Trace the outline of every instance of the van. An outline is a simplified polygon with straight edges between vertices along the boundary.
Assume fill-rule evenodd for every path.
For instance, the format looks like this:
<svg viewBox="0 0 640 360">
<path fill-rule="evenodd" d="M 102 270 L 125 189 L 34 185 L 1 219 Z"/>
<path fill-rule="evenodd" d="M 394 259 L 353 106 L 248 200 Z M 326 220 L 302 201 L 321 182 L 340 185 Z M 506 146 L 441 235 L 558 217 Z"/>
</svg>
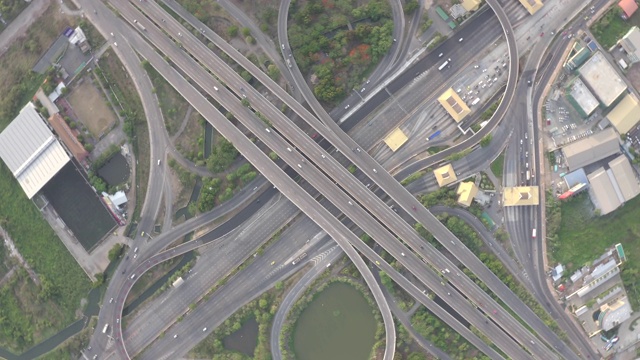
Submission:
<svg viewBox="0 0 640 360">
<path fill-rule="evenodd" d="M 159 161 L 157 163 L 159 167 L 161 164 L 161 160 L 157 160 Z"/>
<path fill-rule="evenodd" d="M 109 324 L 105 324 L 105 325 L 102 332 L 105 333 L 108 331 Z"/>
</svg>

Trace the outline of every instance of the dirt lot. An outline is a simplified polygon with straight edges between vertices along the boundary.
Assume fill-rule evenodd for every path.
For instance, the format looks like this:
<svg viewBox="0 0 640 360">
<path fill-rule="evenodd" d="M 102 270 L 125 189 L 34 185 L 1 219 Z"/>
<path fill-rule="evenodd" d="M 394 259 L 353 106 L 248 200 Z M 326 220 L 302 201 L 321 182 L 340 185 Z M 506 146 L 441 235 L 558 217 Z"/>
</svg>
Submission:
<svg viewBox="0 0 640 360">
<path fill-rule="evenodd" d="M 101 138 L 116 121 L 116 117 L 105 101 L 100 92 L 92 82 L 90 82 L 88 77 L 84 77 L 80 84 L 74 87 L 68 97 L 68 101 L 81 121 L 96 139 Z"/>
<path fill-rule="evenodd" d="M 262 30 L 273 39 L 277 44 L 277 25 L 278 11 L 280 2 L 277 0 L 257 0 L 253 1 L 233 0 L 233 4 L 237 7 L 243 10 L 244 13 L 249 15 L 250 18 L 259 26 L 263 26 Z M 267 27 L 265 32 L 264 28 L 265 24 Z"/>
</svg>

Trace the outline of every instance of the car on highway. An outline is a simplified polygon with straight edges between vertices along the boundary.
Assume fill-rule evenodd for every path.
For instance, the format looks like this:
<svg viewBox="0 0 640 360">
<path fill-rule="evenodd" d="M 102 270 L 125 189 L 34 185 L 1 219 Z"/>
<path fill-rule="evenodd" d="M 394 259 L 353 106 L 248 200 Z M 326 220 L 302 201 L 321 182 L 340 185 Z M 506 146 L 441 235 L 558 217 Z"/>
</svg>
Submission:
<svg viewBox="0 0 640 360">
<path fill-rule="evenodd" d="M 202 331 L 205 332 L 207 329 L 207 327 L 204 327 Z"/>
<path fill-rule="evenodd" d="M 351 105 L 347 104 L 344 109 L 345 109 L 345 110 L 349 108 L 350 106 Z"/>
<path fill-rule="evenodd" d="M 109 303 L 113 303 L 114 298 L 110 298 L 110 299 Z"/>
<path fill-rule="evenodd" d="M 173 337 L 174 339 L 178 337 L 178 334 L 175 334 Z"/>
<path fill-rule="evenodd" d="M 316 139 L 318 135 L 318 133 L 314 133 L 311 137 L 312 139 Z"/>
<path fill-rule="evenodd" d="M 444 56 L 443 55 L 443 53 L 441 53 L 437 56 L 440 57 Z"/>
<path fill-rule="evenodd" d="M 417 210 L 416 206 L 412 206 L 412 208 L 414 211 L 418 211 Z"/>
<path fill-rule="evenodd" d="M 457 41 L 462 42 L 463 40 L 463 38 L 459 38 L 459 40 Z"/>
<path fill-rule="evenodd" d="M 275 261 L 272 261 L 270 265 L 272 265 L 272 267 L 275 263 Z"/>
</svg>

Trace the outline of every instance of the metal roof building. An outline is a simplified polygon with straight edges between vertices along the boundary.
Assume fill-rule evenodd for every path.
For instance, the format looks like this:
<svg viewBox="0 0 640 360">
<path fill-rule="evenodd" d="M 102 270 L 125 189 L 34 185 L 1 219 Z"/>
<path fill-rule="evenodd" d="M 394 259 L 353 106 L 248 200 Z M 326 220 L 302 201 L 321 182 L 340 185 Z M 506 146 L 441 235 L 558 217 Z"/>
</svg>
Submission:
<svg viewBox="0 0 640 360">
<path fill-rule="evenodd" d="M 611 65 L 600 51 L 596 51 L 593 55 L 579 70 L 584 82 L 589 86 L 591 90 L 605 107 L 610 106 L 628 87 L 618 74 L 613 66 Z"/>
<path fill-rule="evenodd" d="M 629 160 L 625 155 L 621 155 L 608 163 L 614 177 L 620 192 L 625 202 L 630 200 L 639 194 L 640 194 L 640 187 L 638 180 Z"/>
<path fill-rule="evenodd" d="M 505 187 L 503 190 L 503 202 L 504 206 L 526 206 L 539 205 L 539 188 L 535 186 L 523 187 Z"/>
<path fill-rule="evenodd" d="M 565 146 L 562 150 L 565 156 L 569 169 L 572 171 L 600 160 L 612 155 L 620 152 L 619 141 L 619 137 L 613 128 L 608 128 L 593 135 Z"/>
<path fill-rule="evenodd" d="M 450 88 L 442 94 L 438 99 L 439 102 L 455 120 L 457 124 L 465 117 L 469 114 L 471 110 L 455 91 L 451 88 Z"/>
<path fill-rule="evenodd" d="M 520 2 L 527 10 L 531 15 L 533 15 L 539 10 L 542 8 L 543 4 L 541 0 L 520 0 Z"/>
<path fill-rule="evenodd" d="M 451 164 L 446 165 L 434 170 L 434 174 L 439 186 L 442 187 L 450 184 L 457 181 L 457 177 L 453 168 Z"/>
<path fill-rule="evenodd" d="M 637 26 L 633 26 L 623 37 L 618 43 L 623 49 L 627 55 L 629 60 L 633 63 L 640 61 L 640 30 Z"/>
<path fill-rule="evenodd" d="M 591 198 L 597 208 L 600 209 L 600 214 L 603 215 L 610 213 L 622 205 L 622 201 L 619 196 L 606 170 L 602 167 L 587 176 L 591 185 L 590 190 Z"/>
<path fill-rule="evenodd" d="M 475 183 L 471 181 L 466 182 L 461 182 L 457 190 L 458 199 L 458 203 L 464 206 L 469 207 L 471 204 L 474 198 L 477 194 L 479 190 Z"/>
<path fill-rule="evenodd" d="M 0 135 L 0 156 L 20 184 L 27 197 L 31 198 L 70 160 L 69 156 L 36 110 L 32 103 L 28 103 Z"/>
<path fill-rule="evenodd" d="M 640 120 L 640 106 L 636 97 L 632 94 L 628 94 L 608 113 L 607 118 L 611 124 L 615 127 L 619 134 L 625 134 L 631 130 Z"/>
<path fill-rule="evenodd" d="M 578 111 L 581 112 L 582 117 L 587 117 L 590 115 L 598 108 L 599 104 L 598 100 L 594 96 L 580 78 L 576 78 L 573 82 L 570 88 L 570 93 L 571 97 L 575 100 L 575 102 L 579 107 Z"/>
</svg>

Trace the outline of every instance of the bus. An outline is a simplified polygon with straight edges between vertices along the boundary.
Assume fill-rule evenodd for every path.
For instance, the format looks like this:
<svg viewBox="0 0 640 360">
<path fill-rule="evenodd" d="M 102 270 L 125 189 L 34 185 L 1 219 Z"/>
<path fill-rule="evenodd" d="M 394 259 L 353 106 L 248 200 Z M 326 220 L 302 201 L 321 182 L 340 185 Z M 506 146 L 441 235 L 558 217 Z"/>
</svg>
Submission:
<svg viewBox="0 0 640 360">
<path fill-rule="evenodd" d="M 532 231 L 532 238 L 534 238 L 535 240 L 536 236 L 536 230 L 535 227 Z"/>
<path fill-rule="evenodd" d="M 438 69 L 440 71 L 442 70 L 448 65 L 449 61 L 448 59 L 447 61 L 446 61 L 441 65 L 440 66 Z"/>
<path fill-rule="evenodd" d="M 529 181 L 530 179 L 530 172 L 528 169 L 526 172 L 526 180 Z"/>
<path fill-rule="evenodd" d="M 105 325 L 102 332 L 105 333 L 108 331 L 109 324 L 105 324 Z"/>
</svg>

